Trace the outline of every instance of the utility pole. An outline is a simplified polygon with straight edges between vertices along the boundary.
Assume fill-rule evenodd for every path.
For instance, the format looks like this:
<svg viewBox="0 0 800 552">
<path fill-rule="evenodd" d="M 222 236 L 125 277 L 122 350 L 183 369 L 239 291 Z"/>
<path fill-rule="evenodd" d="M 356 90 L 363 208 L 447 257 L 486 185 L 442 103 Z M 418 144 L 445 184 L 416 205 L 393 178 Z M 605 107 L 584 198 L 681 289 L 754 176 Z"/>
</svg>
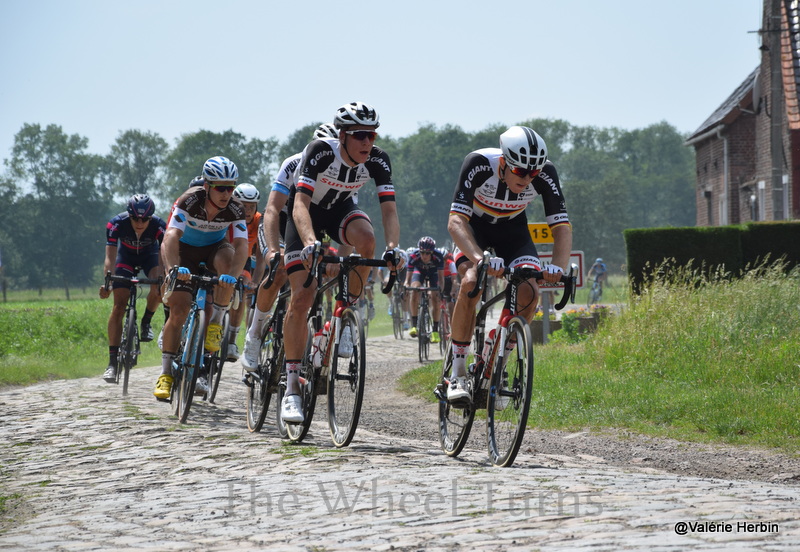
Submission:
<svg viewBox="0 0 800 552">
<path fill-rule="evenodd" d="M 772 203 L 773 220 L 784 220 L 783 145 L 783 130 L 784 108 L 781 51 L 781 0 L 770 0 L 770 7 L 769 20 L 767 26 L 767 41 L 769 48 L 770 70 L 771 75 L 770 84 L 770 115 L 771 119 L 770 138 Z"/>
</svg>

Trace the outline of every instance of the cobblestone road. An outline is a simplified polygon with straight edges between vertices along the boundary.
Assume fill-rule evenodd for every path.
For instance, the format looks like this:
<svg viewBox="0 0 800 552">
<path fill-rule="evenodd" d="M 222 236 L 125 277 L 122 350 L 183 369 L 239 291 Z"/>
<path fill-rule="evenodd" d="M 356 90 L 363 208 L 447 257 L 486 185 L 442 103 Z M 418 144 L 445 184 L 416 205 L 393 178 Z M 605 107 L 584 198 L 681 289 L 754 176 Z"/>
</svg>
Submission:
<svg viewBox="0 0 800 552">
<path fill-rule="evenodd" d="M 165 404 L 154 401 L 150 391 L 159 370 L 145 367 L 132 372 L 130 397 L 122 401 L 120 389 L 97 378 L 55 382 L 0 391 L 0 511 L 0 550 L 236 550 L 255 549 L 317 551 L 352 550 L 611 550 L 800 550 L 800 519 L 798 486 L 682 477 L 650 470 L 611 468 L 597 458 L 538 455 L 525 446 L 513 469 L 492 469 L 482 448 L 470 447 L 458 461 L 444 457 L 432 431 L 429 439 L 403 440 L 369 428 L 369 385 L 363 423 L 350 448 L 333 449 L 323 417 L 315 421 L 304 445 L 291 447 L 278 439 L 271 417 L 261 434 L 249 434 L 244 419 L 244 392 L 237 364 L 226 369 L 216 405 L 193 405 L 188 425 L 178 425 Z M 397 344 L 391 339 L 370 341 L 370 362 L 383 358 L 407 367 L 415 366 L 413 343 Z M 435 406 L 418 402 L 420 422 L 435 428 Z"/>
</svg>

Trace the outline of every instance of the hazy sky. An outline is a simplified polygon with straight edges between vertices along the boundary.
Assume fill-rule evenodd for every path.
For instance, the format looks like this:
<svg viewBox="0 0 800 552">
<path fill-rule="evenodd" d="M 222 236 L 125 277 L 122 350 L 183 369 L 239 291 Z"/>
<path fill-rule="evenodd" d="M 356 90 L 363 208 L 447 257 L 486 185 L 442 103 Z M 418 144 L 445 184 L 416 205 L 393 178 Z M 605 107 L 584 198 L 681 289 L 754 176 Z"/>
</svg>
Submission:
<svg viewBox="0 0 800 552">
<path fill-rule="evenodd" d="M 561 118 L 573 124 L 636 129 L 665 120 L 682 132 L 694 132 L 760 62 L 759 42 L 762 2 L 754 0 L 620 0 L 384 1 L 380 2 L 237 0 L 0 0 L 5 27 L 0 36 L 0 159 L 9 158 L 14 136 L 24 123 L 59 124 L 66 133 L 87 136 L 91 152 L 105 154 L 121 131 L 132 129 L 157 132 L 172 145 L 181 134 L 204 129 L 218 132 L 231 129 L 250 137 L 283 139 L 303 125 L 331 119 L 337 107 L 354 99 L 370 103 L 380 112 L 382 133 L 396 137 L 411 135 L 421 123 L 454 124 L 473 132 L 494 123 L 509 125 L 534 117 Z"/>
</svg>

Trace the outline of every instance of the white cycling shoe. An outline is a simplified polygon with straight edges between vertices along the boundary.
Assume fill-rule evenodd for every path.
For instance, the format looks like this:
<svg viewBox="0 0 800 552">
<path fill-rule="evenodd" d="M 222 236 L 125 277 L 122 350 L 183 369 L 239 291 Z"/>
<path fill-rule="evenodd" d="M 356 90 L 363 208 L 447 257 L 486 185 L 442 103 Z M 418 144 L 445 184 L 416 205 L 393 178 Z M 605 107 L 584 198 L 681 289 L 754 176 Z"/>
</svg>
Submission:
<svg viewBox="0 0 800 552">
<path fill-rule="evenodd" d="M 293 423 L 302 423 L 304 420 L 304 416 L 302 410 L 302 400 L 300 395 L 294 394 L 292 395 L 285 395 L 282 402 L 281 409 L 281 417 L 284 422 Z"/>
</svg>

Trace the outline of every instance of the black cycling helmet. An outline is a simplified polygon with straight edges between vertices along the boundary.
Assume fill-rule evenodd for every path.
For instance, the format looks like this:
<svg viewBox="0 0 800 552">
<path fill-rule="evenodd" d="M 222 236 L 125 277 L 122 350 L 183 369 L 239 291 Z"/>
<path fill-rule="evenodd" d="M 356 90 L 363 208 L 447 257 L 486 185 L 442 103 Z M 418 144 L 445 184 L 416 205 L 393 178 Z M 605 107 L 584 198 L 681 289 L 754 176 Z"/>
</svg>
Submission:
<svg viewBox="0 0 800 552">
<path fill-rule="evenodd" d="M 152 199 L 146 194 L 135 194 L 128 201 L 126 209 L 130 217 L 137 218 L 149 218 L 155 213 L 155 205 Z"/>
<path fill-rule="evenodd" d="M 426 251 L 433 252 L 435 249 L 435 241 L 432 237 L 427 236 L 420 238 L 418 245 L 419 251 Z"/>
</svg>

